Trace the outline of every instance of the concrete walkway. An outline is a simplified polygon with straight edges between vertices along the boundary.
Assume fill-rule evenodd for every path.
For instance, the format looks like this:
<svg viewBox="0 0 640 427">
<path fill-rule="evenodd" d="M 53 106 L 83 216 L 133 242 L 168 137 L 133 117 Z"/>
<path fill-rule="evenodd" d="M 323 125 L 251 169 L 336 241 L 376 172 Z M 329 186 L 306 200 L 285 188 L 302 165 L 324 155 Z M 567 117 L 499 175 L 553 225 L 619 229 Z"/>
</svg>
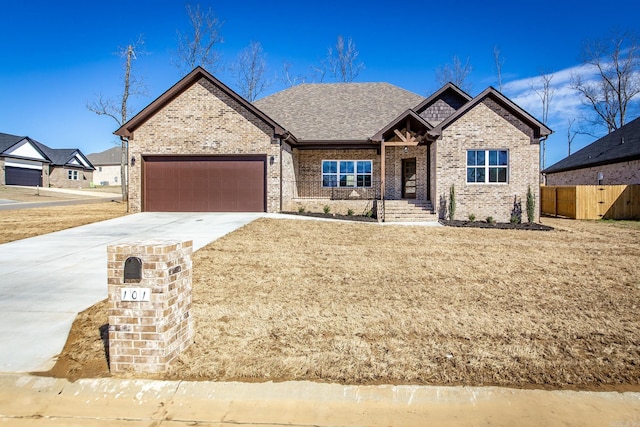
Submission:
<svg viewBox="0 0 640 427">
<path fill-rule="evenodd" d="M 0 245 L 0 311 L 2 318 L 0 325 L 0 372 L 28 372 L 48 370 L 53 366 L 55 356 L 61 352 L 76 314 L 107 297 L 107 262 L 106 247 L 120 242 L 148 239 L 170 239 L 193 240 L 195 250 L 261 216 L 261 214 L 171 213 L 141 213 Z"/>
<path fill-rule="evenodd" d="M 610 393 L 528 390 L 488 387 L 353 386 L 305 382 L 261 383 L 230 383 L 103 379 L 80 380 L 74 383 L 61 379 L 14 375 L 0 375 L 0 424 L 15 426 L 228 426 L 438 426 L 582 426 L 636 427 L 640 425 L 640 393 Z"/>
</svg>

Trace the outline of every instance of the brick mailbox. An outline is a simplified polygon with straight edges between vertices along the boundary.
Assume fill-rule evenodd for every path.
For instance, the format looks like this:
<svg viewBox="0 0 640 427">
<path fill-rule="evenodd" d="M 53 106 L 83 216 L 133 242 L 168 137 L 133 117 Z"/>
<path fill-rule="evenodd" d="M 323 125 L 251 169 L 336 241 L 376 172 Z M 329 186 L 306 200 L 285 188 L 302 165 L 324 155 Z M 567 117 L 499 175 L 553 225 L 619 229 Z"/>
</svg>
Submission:
<svg viewBox="0 0 640 427">
<path fill-rule="evenodd" d="M 193 340 L 193 322 L 191 314 L 192 266 L 192 241 L 150 240 L 108 246 L 109 341 L 110 369 L 112 373 L 129 372 L 162 372 Z"/>
</svg>

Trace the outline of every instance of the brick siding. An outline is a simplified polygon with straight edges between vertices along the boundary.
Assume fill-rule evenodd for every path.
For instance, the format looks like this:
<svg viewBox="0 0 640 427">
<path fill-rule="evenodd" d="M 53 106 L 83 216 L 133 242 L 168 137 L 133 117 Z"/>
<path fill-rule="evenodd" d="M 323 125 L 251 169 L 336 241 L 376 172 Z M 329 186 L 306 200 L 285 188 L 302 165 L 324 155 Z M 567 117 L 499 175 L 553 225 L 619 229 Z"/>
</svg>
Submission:
<svg viewBox="0 0 640 427">
<path fill-rule="evenodd" d="M 640 160 L 629 161 L 616 163 L 561 172 L 546 174 L 546 185 L 554 186 L 569 185 L 598 185 L 598 173 L 602 172 L 603 176 L 602 185 L 623 185 L 640 184 Z"/>
<path fill-rule="evenodd" d="M 50 169 L 48 180 L 48 186 L 58 188 L 89 188 L 91 183 L 93 182 L 93 171 L 87 171 L 82 169 L 57 166 Z M 69 179 L 68 174 L 69 170 L 78 172 L 78 179 L 76 180 Z M 45 183 L 47 180 L 43 173 L 43 186 L 47 186 Z"/>
<path fill-rule="evenodd" d="M 272 143 L 273 129 L 231 97 L 212 84 L 209 80 L 202 78 L 171 101 L 137 129 L 129 143 L 129 157 L 135 157 L 138 161 L 130 172 L 129 192 L 130 208 L 131 212 L 140 212 L 142 208 L 141 203 L 142 191 L 141 177 L 142 157 L 146 155 L 205 155 L 209 156 L 222 155 L 264 155 L 266 159 L 267 208 L 267 212 L 278 212 L 280 208 L 280 145 Z"/>
<path fill-rule="evenodd" d="M 535 198 L 536 208 L 536 221 L 538 220 L 539 202 L 539 143 L 533 136 L 533 130 L 494 101 L 487 97 L 444 130 L 442 136 L 435 144 L 437 154 L 433 158 L 437 176 L 436 189 L 434 204 L 443 216 L 446 212 L 450 188 L 453 184 L 456 192 L 456 219 L 466 219 L 471 213 L 481 220 L 491 215 L 496 221 L 509 222 L 515 197 L 521 200 L 523 209 L 525 208 L 527 191 L 530 186 Z M 466 179 L 466 152 L 470 149 L 507 149 L 509 154 L 508 183 L 467 184 Z"/>
</svg>

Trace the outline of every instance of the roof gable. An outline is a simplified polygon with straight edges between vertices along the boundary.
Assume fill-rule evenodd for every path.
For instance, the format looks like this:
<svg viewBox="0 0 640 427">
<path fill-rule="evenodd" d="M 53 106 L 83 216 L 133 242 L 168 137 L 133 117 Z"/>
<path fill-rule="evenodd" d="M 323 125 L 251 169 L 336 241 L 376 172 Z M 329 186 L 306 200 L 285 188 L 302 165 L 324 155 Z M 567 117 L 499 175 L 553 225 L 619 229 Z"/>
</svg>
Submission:
<svg viewBox="0 0 640 427">
<path fill-rule="evenodd" d="M 413 109 L 423 118 L 433 125 L 436 125 L 456 111 L 473 98 L 452 83 L 447 83 L 415 107 Z"/>
<path fill-rule="evenodd" d="M 266 123 L 273 128 L 276 135 L 282 135 L 286 132 L 281 126 L 257 108 L 221 82 L 203 68 L 198 66 L 191 72 L 169 89 L 157 98 L 141 111 L 115 131 L 114 134 L 132 139 L 135 130 L 160 110 L 193 85 L 197 83 L 200 79 L 204 78 L 211 82 L 216 87 L 236 101 Z"/>
<path fill-rule="evenodd" d="M 49 160 L 45 154 L 27 137 L 17 137 L 21 138 L 14 144 L 5 149 L 2 153 L 4 155 L 19 158 L 36 160 L 45 162 L 49 162 Z"/>
<path fill-rule="evenodd" d="M 281 123 L 300 141 L 366 141 L 406 110 L 424 100 L 422 96 L 387 83 L 317 83 L 297 85 L 254 102 L 256 106 Z"/>
<path fill-rule="evenodd" d="M 520 119 L 524 123 L 533 129 L 535 138 L 545 137 L 551 134 L 552 130 L 532 116 L 492 87 L 489 87 L 436 126 L 430 133 L 432 136 L 437 137 L 441 135 L 443 130 L 445 129 L 466 113 L 488 97 L 492 98 L 496 102 Z"/>
<path fill-rule="evenodd" d="M 551 173 L 594 166 L 611 163 L 640 158 L 640 116 L 629 123 L 597 140 L 571 155 L 549 167 L 542 172 L 546 173 Z"/>
<path fill-rule="evenodd" d="M 431 130 L 433 126 L 413 110 L 409 109 L 403 113 L 374 135 L 371 139 L 378 142 L 385 140 L 389 140 L 395 130 L 405 130 L 405 132 L 417 132 L 420 127 L 424 132 L 420 135 L 425 135 L 426 131 Z"/>
</svg>

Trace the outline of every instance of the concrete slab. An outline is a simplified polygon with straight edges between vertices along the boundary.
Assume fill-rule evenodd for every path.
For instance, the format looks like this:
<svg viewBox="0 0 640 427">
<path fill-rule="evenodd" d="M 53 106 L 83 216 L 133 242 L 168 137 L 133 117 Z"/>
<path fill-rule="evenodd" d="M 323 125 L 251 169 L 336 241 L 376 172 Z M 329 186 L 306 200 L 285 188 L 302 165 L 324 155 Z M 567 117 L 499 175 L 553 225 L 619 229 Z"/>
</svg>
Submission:
<svg viewBox="0 0 640 427">
<path fill-rule="evenodd" d="M 298 426 L 471 426 L 640 426 L 640 393 L 525 390 L 493 387 L 455 387 L 386 385 L 372 386 L 356 386 L 307 382 L 257 383 L 241 383 L 191 382 L 115 379 L 87 379 L 71 383 L 65 380 L 11 374 L 0 376 L 0 424 L 47 426 L 159 425 L 166 426 Z"/>
<path fill-rule="evenodd" d="M 3 314 L 3 321 L 0 325 L 0 372 L 28 372 L 49 370 L 55 362 L 55 357 L 62 350 L 72 323 L 77 313 L 107 297 L 107 271 L 106 246 L 128 241 L 149 239 L 192 240 L 196 250 L 261 216 L 259 213 L 238 214 L 222 213 L 140 213 L 45 235 L 0 245 L 0 310 Z"/>
</svg>

